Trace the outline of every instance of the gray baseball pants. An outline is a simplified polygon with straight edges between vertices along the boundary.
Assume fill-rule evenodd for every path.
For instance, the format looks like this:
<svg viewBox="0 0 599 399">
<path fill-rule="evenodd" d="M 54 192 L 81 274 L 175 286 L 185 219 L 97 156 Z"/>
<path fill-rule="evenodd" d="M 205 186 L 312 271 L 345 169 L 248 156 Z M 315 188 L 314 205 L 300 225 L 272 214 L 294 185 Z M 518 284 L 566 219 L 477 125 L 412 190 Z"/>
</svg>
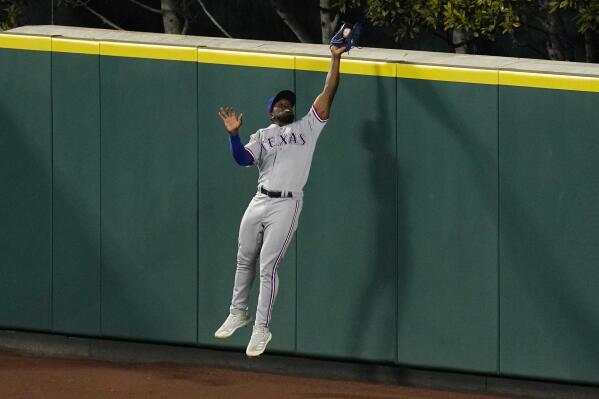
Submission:
<svg viewBox="0 0 599 399">
<path fill-rule="evenodd" d="M 277 294 L 279 282 L 277 272 L 296 229 L 303 202 L 302 198 L 271 198 L 259 192 L 251 201 L 241 221 L 239 233 L 239 244 L 237 258 L 237 267 L 230 311 L 234 314 L 248 309 L 250 291 L 256 272 L 256 261 L 259 254 L 260 260 L 260 287 L 256 314 L 255 325 L 269 327 L 271 322 L 272 311 Z"/>
</svg>

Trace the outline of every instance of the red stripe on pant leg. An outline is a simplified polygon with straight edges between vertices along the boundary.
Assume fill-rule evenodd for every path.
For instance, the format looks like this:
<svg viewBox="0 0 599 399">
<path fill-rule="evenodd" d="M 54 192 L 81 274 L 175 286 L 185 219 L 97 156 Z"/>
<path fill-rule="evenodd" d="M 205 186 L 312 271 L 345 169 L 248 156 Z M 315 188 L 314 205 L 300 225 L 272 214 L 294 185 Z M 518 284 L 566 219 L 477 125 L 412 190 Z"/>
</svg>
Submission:
<svg viewBox="0 0 599 399">
<path fill-rule="evenodd" d="M 294 226 L 298 208 L 299 208 L 299 201 L 296 201 L 296 208 L 294 214 L 289 232 L 281 250 L 276 260 L 271 277 L 271 293 L 267 315 L 266 326 L 268 327 L 270 324 L 271 313 L 274 300 L 275 288 L 275 284 L 276 272 L 282 258 L 282 254 L 283 254 L 292 234 Z"/>
</svg>

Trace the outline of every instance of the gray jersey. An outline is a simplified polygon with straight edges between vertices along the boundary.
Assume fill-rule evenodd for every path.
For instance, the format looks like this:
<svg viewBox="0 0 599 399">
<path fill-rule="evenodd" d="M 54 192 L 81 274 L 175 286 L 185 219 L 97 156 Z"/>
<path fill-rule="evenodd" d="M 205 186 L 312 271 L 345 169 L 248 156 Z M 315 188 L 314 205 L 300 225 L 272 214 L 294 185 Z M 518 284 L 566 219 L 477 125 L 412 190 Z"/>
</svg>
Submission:
<svg viewBox="0 0 599 399">
<path fill-rule="evenodd" d="M 244 147 L 252 156 L 259 170 L 258 184 L 271 191 L 288 191 L 301 192 L 307 180 L 309 173 L 315 147 L 319 136 L 327 121 L 320 118 L 312 105 L 310 110 L 303 118 L 283 127 L 274 124 L 262 129 L 251 135 L 248 144 Z"/>
</svg>

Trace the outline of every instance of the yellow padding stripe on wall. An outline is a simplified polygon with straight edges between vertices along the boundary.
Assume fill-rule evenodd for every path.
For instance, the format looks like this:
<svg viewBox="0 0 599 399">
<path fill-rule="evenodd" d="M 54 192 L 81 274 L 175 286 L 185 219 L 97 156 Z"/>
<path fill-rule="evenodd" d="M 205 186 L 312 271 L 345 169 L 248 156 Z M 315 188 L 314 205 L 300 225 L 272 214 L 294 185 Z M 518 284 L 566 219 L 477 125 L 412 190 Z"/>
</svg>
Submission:
<svg viewBox="0 0 599 399">
<path fill-rule="evenodd" d="M 124 57 L 180 61 L 196 62 L 197 58 L 196 47 L 184 47 L 157 45 L 135 44 L 126 43 L 106 42 L 101 41 L 100 44 L 100 55 Z"/>
<path fill-rule="evenodd" d="M 365 61 L 346 59 L 342 59 L 340 67 L 340 72 L 343 74 L 350 74 L 375 76 L 396 77 L 396 64 L 392 63 L 369 61 Z M 326 72 L 329 70 L 330 62 L 330 58 L 298 56 L 296 57 L 295 68 L 298 70 L 315 71 Z"/>
<path fill-rule="evenodd" d="M 397 77 L 402 78 L 442 81 L 467 83 L 486 84 L 497 85 L 498 81 L 497 70 L 486 70 L 466 68 L 459 68 L 421 65 L 403 64 L 397 64 Z"/>
<path fill-rule="evenodd" d="M 198 62 L 202 63 L 215 64 L 242 66 L 261 67 L 283 69 L 294 69 L 294 57 L 289 55 L 280 55 L 234 51 L 215 50 L 203 49 L 198 49 Z"/>
<path fill-rule="evenodd" d="M 316 71 L 323 72 L 327 72 L 329 68 L 330 60 L 326 58 L 322 57 L 318 57 L 296 56 L 295 67 L 297 70 Z M 343 64 L 345 60 L 342 60 L 342 64 Z"/>
<path fill-rule="evenodd" d="M 595 92 L 599 92 L 599 78 L 586 77 L 582 76 L 570 76 L 550 74 L 531 73 L 504 71 L 499 71 L 499 84 L 509 86 L 531 87 L 564 90 Z"/>
<path fill-rule="evenodd" d="M 4 34 L 0 34 L 0 48 L 18 49 L 23 50 L 46 51 L 51 51 L 51 37 L 24 36 L 20 35 Z"/>
<path fill-rule="evenodd" d="M 70 53 L 83 54 L 98 55 L 100 52 L 100 42 L 94 41 L 89 41 L 77 40 L 58 38 L 52 38 L 52 51 L 55 52 Z"/>
<path fill-rule="evenodd" d="M 188 47 L 80 40 L 0 33 L 0 48 L 86 54 L 97 54 L 113 56 L 207 63 L 216 64 L 301 70 L 327 72 L 330 64 L 330 58 L 270 54 L 235 51 L 200 49 Z M 381 76 L 439 81 L 512 86 L 592 92 L 599 92 L 599 78 L 582 76 L 489 70 L 470 68 L 462 68 L 367 61 L 344 59 L 341 63 L 341 73 L 374 76 Z"/>
</svg>

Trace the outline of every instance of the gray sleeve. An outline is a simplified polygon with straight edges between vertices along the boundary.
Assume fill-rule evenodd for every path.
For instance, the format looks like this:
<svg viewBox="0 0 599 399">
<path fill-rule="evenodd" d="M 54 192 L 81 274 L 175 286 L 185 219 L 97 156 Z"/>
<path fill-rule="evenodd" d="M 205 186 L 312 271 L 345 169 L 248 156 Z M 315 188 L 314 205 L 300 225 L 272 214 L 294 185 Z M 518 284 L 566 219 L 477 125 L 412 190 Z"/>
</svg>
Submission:
<svg viewBox="0 0 599 399">
<path fill-rule="evenodd" d="M 256 165 L 260 162 L 261 156 L 260 132 L 259 129 L 257 132 L 251 135 L 249 141 L 245 146 L 245 148 L 250 154 L 253 158 Z"/>
<path fill-rule="evenodd" d="M 328 120 L 323 119 L 319 117 L 313 105 L 308 112 L 299 122 L 301 130 L 308 133 L 313 136 L 318 138 L 322 130 L 326 124 Z"/>
</svg>

